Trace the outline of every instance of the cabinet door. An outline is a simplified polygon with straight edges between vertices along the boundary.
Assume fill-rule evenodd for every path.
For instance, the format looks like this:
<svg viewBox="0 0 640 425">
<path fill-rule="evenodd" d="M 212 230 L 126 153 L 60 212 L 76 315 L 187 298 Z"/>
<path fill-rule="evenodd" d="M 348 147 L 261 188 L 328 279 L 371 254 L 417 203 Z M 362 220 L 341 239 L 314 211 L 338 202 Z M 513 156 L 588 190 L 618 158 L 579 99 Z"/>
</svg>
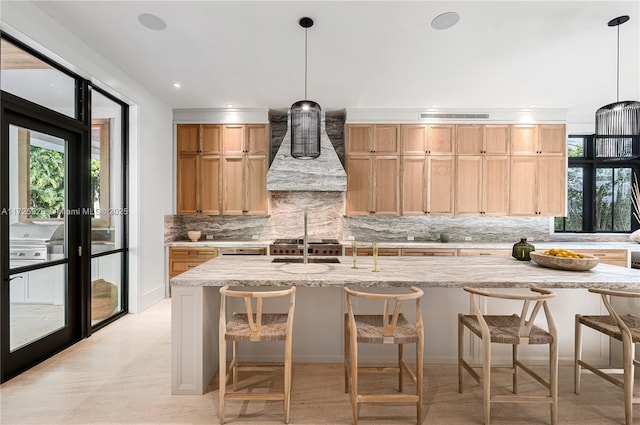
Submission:
<svg viewBox="0 0 640 425">
<path fill-rule="evenodd" d="M 373 170 L 374 179 L 373 196 L 375 215 L 399 215 L 399 177 L 400 173 L 399 158 L 396 154 L 389 156 L 375 156 L 373 160 L 374 172 Z"/>
<path fill-rule="evenodd" d="M 429 164 L 428 181 L 428 206 L 427 210 L 430 215 L 454 215 L 454 194 L 455 162 L 455 157 L 451 156 L 433 156 L 428 159 Z"/>
<path fill-rule="evenodd" d="M 246 198 L 247 204 L 245 208 L 245 213 L 256 215 L 266 215 L 268 212 L 268 199 L 266 187 L 266 177 L 268 164 L 267 155 L 248 155 L 247 160 L 246 181 L 245 185 L 247 194 Z"/>
<path fill-rule="evenodd" d="M 511 125 L 511 155 L 536 155 L 539 150 L 538 139 L 538 126 L 534 125 Z"/>
<path fill-rule="evenodd" d="M 426 125 L 420 124 L 416 125 L 412 124 L 408 124 L 404 125 L 401 125 L 401 152 L 403 155 L 410 154 L 425 154 L 427 150 L 427 129 Z"/>
<path fill-rule="evenodd" d="M 246 149 L 249 154 L 260 154 L 264 155 L 268 154 L 269 148 L 269 136 L 268 125 L 264 124 L 256 125 L 247 125 L 247 147 Z"/>
<path fill-rule="evenodd" d="M 566 201 L 567 197 L 566 190 L 566 158 L 558 156 L 540 156 L 538 159 L 538 174 L 537 178 L 538 184 L 538 188 L 537 192 L 538 196 L 537 213 L 544 216 L 566 216 Z"/>
<path fill-rule="evenodd" d="M 178 156 L 177 165 L 177 214 L 194 214 L 199 213 L 197 194 L 198 176 L 198 155 L 194 154 L 190 155 L 182 155 Z"/>
<path fill-rule="evenodd" d="M 451 155 L 455 153 L 455 125 L 428 125 L 427 130 L 427 136 L 428 152 L 432 155 Z"/>
<path fill-rule="evenodd" d="M 369 154 L 373 149 L 373 125 L 367 124 L 351 124 L 347 126 L 347 131 L 346 154 Z"/>
<path fill-rule="evenodd" d="M 510 160 L 510 179 L 509 202 L 509 212 L 511 216 L 532 216 L 536 214 L 536 201 L 537 185 L 536 181 L 537 169 L 537 157 L 533 156 L 512 156 Z"/>
<path fill-rule="evenodd" d="M 566 151 L 566 136 L 565 125 L 539 125 L 539 147 L 540 153 L 548 155 L 554 154 L 555 155 L 565 155 Z"/>
<path fill-rule="evenodd" d="M 508 156 L 497 156 L 487 155 L 483 157 L 482 177 L 482 214 L 489 216 L 507 216 L 509 213 L 509 186 L 510 162 Z"/>
<path fill-rule="evenodd" d="M 220 193 L 221 183 L 220 179 L 221 173 L 221 155 L 202 155 L 200 158 L 199 188 L 200 196 L 200 210 L 202 214 L 211 215 L 219 215 L 221 212 L 221 202 Z"/>
<path fill-rule="evenodd" d="M 456 147 L 458 155 L 480 155 L 484 149 L 483 146 L 483 126 L 479 125 L 456 125 Z"/>
<path fill-rule="evenodd" d="M 246 193 L 243 185 L 245 164 L 244 155 L 229 155 L 224 157 L 223 168 L 223 214 L 228 215 L 241 215 L 244 209 Z"/>
<path fill-rule="evenodd" d="M 369 215 L 373 210 L 370 201 L 372 177 L 371 176 L 371 170 L 372 166 L 371 155 L 352 155 L 347 157 L 346 165 L 347 179 L 346 206 L 346 215 Z"/>
<path fill-rule="evenodd" d="M 203 124 L 201 128 L 202 140 L 201 150 L 203 154 L 221 154 L 221 148 L 222 130 L 220 125 L 207 124 Z"/>
<path fill-rule="evenodd" d="M 382 125 L 376 124 L 374 127 L 374 134 L 373 153 L 378 155 L 399 154 L 399 125 Z"/>
<path fill-rule="evenodd" d="M 424 156 L 402 156 L 401 196 L 402 201 L 401 215 L 423 215 L 427 212 L 426 203 L 426 174 L 427 160 Z"/>
<path fill-rule="evenodd" d="M 479 155 L 475 156 L 458 156 L 456 162 L 456 178 L 455 207 L 456 215 L 480 215 L 482 206 L 481 199 L 483 191 L 482 172 L 482 156 Z"/>
<path fill-rule="evenodd" d="M 510 151 L 510 129 L 509 125 L 493 124 L 488 124 L 484 126 L 484 153 L 491 155 L 493 154 L 500 155 L 507 155 Z"/>
<path fill-rule="evenodd" d="M 177 143 L 177 155 L 190 154 L 196 154 L 200 151 L 199 134 L 199 124 L 178 124 L 176 129 L 177 133 L 176 137 Z"/>
<path fill-rule="evenodd" d="M 246 149 L 245 144 L 245 127 L 242 125 L 223 125 L 222 140 L 223 150 L 225 154 L 235 155 L 244 153 Z"/>
</svg>

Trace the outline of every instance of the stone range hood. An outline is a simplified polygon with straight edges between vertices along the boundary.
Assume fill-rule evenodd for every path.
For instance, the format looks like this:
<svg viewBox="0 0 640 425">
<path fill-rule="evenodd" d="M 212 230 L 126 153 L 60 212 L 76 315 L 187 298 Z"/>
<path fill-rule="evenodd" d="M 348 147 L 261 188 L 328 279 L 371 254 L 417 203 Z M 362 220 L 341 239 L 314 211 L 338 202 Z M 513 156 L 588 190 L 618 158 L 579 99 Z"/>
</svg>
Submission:
<svg viewBox="0 0 640 425">
<path fill-rule="evenodd" d="M 291 154 L 291 118 L 289 110 L 287 125 L 287 132 L 267 173 L 267 191 L 326 191 L 345 192 L 347 188 L 346 172 L 325 130 L 325 113 L 322 111 L 321 126 L 321 143 L 320 156 L 314 159 L 304 160 L 293 158 Z"/>
</svg>

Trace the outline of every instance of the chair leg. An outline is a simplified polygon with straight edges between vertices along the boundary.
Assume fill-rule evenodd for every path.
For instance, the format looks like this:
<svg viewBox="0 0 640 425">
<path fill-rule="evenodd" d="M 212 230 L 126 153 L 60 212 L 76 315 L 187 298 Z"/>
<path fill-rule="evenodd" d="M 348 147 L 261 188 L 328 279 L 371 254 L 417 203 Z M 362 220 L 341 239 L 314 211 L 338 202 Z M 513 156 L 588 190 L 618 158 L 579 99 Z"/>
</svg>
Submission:
<svg viewBox="0 0 640 425">
<path fill-rule="evenodd" d="M 550 407 L 551 411 L 551 425 L 557 425 L 558 409 L 558 347 L 557 342 L 555 339 L 550 345 L 549 351 L 550 359 L 549 361 L 550 365 L 550 375 L 549 379 L 550 387 L 550 394 L 552 399 L 552 403 Z"/>
<path fill-rule="evenodd" d="M 403 351 L 403 344 L 398 344 L 398 382 L 399 392 L 403 392 L 403 373 L 402 369 Z"/>
<path fill-rule="evenodd" d="M 459 393 L 463 393 L 463 380 L 462 371 L 463 349 L 463 334 L 464 328 L 462 320 L 462 314 L 459 314 L 458 317 L 458 389 Z"/>
<path fill-rule="evenodd" d="M 345 393 L 348 393 L 350 385 L 349 384 L 349 378 L 348 369 L 349 365 L 348 365 L 350 353 L 350 343 L 349 330 L 347 320 L 345 317 L 344 324 L 344 387 Z"/>
<path fill-rule="evenodd" d="M 416 385 L 418 398 L 417 405 L 417 424 L 419 425 L 422 423 L 422 419 L 423 383 L 424 367 L 423 363 L 424 351 L 424 338 L 419 336 L 418 341 L 416 345 L 416 376 L 417 380 Z"/>
<path fill-rule="evenodd" d="M 290 398 L 291 386 L 292 364 L 292 340 L 291 336 L 288 336 L 285 341 L 285 348 L 284 371 L 284 423 L 287 424 L 289 423 L 290 411 Z"/>
<path fill-rule="evenodd" d="M 575 334 L 574 357 L 574 393 L 579 395 L 581 380 L 581 369 L 580 360 L 581 362 L 582 349 L 581 326 L 579 322 L 581 315 L 577 314 L 575 316 Z"/>
<path fill-rule="evenodd" d="M 485 425 L 490 425 L 491 394 L 490 390 L 491 386 L 490 380 L 491 372 L 491 343 L 489 339 L 482 339 L 483 351 L 483 368 L 482 372 L 483 396 L 483 407 L 484 413 Z"/>
<path fill-rule="evenodd" d="M 634 374 L 635 368 L 633 364 L 633 360 L 635 357 L 635 344 L 623 335 L 623 347 L 624 389 L 625 417 L 626 425 L 633 425 L 633 404 L 634 382 Z"/>
<path fill-rule="evenodd" d="M 224 424 L 225 408 L 226 377 L 227 373 L 226 368 L 226 342 L 222 333 L 219 339 L 219 405 L 219 415 L 220 425 Z"/>
<path fill-rule="evenodd" d="M 512 348 L 512 364 L 513 372 L 512 370 L 513 376 L 512 375 L 513 383 L 513 393 L 516 394 L 518 393 L 518 368 L 517 364 L 518 356 L 518 345 L 513 343 Z"/>
<path fill-rule="evenodd" d="M 357 425 L 358 415 L 358 406 L 357 402 L 358 386 L 358 363 L 357 336 L 354 331 L 354 333 L 350 334 L 350 372 L 351 378 L 350 382 L 351 388 L 351 392 L 350 396 L 352 408 L 352 413 L 353 425 Z"/>
<path fill-rule="evenodd" d="M 237 391 L 238 373 L 237 369 L 238 365 L 236 361 L 235 365 L 230 372 L 232 373 L 232 388 L 234 392 Z M 232 345 L 232 363 L 234 362 L 233 361 L 238 359 L 238 341 L 233 340 Z"/>
</svg>

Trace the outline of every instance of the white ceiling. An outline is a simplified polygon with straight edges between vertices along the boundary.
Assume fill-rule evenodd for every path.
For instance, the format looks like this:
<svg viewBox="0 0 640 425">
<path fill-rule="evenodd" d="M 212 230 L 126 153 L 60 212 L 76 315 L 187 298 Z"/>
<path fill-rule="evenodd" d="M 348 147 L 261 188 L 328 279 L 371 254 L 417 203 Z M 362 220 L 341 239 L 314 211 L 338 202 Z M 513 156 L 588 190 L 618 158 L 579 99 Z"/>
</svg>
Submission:
<svg viewBox="0 0 640 425">
<path fill-rule="evenodd" d="M 466 1 L 352 1 L 253 1 L 43 1 L 35 3 L 45 12 L 174 108 L 223 108 L 230 104 L 238 108 L 285 108 L 304 97 L 304 30 L 298 24 L 299 17 L 310 16 L 316 24 L 308 30 L 308 97 L 326 109 L 361 108 L 478 108 L 568 108 L 570 116 L 591 116 L 599 106 L 616 101 L 616 29 L 605 25 L 610 19 L 626 13 L 632 19 L 620 27 L 620 100 L 640 100 L 640 1 Z M 429 24 L 434 17 L 449 10 L 460 13 L 460 22 L 450 30 L 436 31 Z M 153 13 L 168 23 L 165 31 L 152 31 L 142 26 L 137 18 L 140 13 Z M 172 87 L 178 81 L 183 88 Z"/>
</svg>

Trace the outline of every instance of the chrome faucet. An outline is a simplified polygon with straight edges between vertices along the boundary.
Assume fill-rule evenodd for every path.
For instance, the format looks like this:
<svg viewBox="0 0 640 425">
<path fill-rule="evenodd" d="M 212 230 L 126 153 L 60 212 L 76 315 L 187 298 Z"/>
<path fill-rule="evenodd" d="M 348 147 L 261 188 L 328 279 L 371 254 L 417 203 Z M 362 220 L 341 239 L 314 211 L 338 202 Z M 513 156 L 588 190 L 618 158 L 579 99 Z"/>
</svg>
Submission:
<svg viewBox="0 0 640 425">
<path fill-rule="evenodd" d="M 306 264 L 308 263 L 308 242 L 307 221 L 307 211 L 304 211 L 304 226 L 303 247 L 303 263 Z"/>
</svg>

